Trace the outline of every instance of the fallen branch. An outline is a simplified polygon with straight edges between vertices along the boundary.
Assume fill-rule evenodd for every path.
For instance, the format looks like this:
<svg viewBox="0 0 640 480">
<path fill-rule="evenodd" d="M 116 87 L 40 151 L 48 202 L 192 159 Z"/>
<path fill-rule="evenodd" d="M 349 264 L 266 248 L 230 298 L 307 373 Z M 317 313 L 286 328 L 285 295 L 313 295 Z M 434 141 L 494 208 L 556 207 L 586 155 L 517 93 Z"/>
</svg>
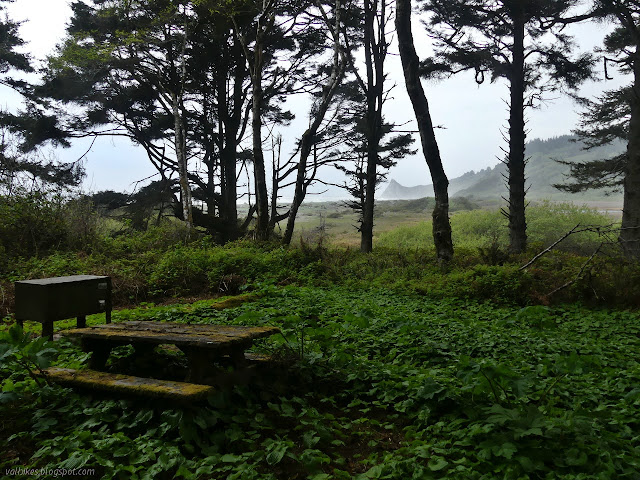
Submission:
<svg viewBox="0 0 640 480">
<path fill-rule="evenodd" d="M 555 242 L 544 250 L 535 256 L 525 265 L 521 266 L 519 270 L 523 270 L 527 268 L 537 261 L 537 260 L 550 251 L 557 245 L 574 233 L 576 233 L 576 229 L 580 227 L 580 224 L 577 225 Z"/>
<path fill-rule="evenodd" d="M 597 232 L 601 236 L 609 232 L 614 224 L 599 226 L 588 225 L 581 228 L 581 224 L 577 224 L 577 225 L 544 250 L 535 256 L 526 264 L 520 267 L 519 270 L 523 270 L 529 267 L 544 255 L 549 252 L 560 243 L 573 234 L 585 232 Z M 599 251 L 603 244 L 601 244 L 597 250 Z"/>
<path fill-rule="evenodd" d="M 573 284 L 580 279 L 583 273 L 587 266 L 598 253 L 605 244 L 603 241 L 598 247 L 591 255 L 583 264 L 580 270 L 574 279 L 567 282 L 561 286 L 555 289 L 545 296 L 549 297 Z"/>
</svg>

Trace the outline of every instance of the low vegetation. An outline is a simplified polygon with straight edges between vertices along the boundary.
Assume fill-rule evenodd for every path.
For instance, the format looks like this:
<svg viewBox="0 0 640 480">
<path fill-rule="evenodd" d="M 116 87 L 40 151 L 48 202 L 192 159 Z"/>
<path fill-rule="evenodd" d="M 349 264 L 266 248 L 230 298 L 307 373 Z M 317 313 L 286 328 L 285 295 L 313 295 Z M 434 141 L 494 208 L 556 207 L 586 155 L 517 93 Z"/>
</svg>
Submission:
<svg viewBox="0 0 640 480">
<path fill-rule="evenodd" d="M 577 306 L 519 308 L 459 299 L 436 299 L 377 288 L 355 289 L 264 285 L 255 301 L 225 311 L 211 308 L 206 300 L 192 305 L 161 307 L 147 306 L 115 313 L 116 321 L 134 318 L 154 318 L 160 321 L 278 325 L 285 335 L 259 348 L 297 361 L 271 370 L 259 381 L 215 394 L 205 406 L 182 409 L 127 400 L 101 399 L 52 386 L 38 387 L 22 369 L 3 368 L 3 468 L 18 465 L 65 468 L 95 468 L 101 478 L 310 478 L 314 479 L 343 478 L 459 478 L 636 478 L 640 468 L 637 435 L 640 402 L 638 357 L 640 328 L 637 314 L 623 311 L 592 310 Z M 58 342 L 57 366 L 80 366 L 87 357 L 71 344 Z M 11 344 L 6 335 L 1 345 Z"/>
<path fill-rule="evenodd" d="M 330 231 L 315 245 L 299 240 L 295 247 L 240 241 L 220 246 L 205 237 L 191 236 L 170 221 L 140 232 L 95 218 L 84 245 L 59 242 L 28 256 L 5 243 L 7 262 L 1 267 L 5 322 L 0 334 L 0 439 L 0 468 L 3 473 L 15 467 L 93 469 L 98 478 L 359 479 L 456 479 L 491 478 L 636 479 L 640 470 L 637 436 L 640 414 L 640 318 L 635 309 L 640 295 L 640 268 L 615 255 L 615 245 L 603 245 L 610 219 L 591 210 L 565 205 L 545 204 L 531 209 L 530 231 L 536 247 L 519 256 L 508 256 L 499 211 L 460 211 L 451 216 L 457 246 L 455 259 L 444 271 L 421 241 L 431 228 L 426 222 L 381 234 L 372 255 L 332 244 Z M 250 382 L 219 390 L 203 404 L 190 407 L 77 392 L 47 383 L 36 374 L 44 367 L 84 368 L 88 356 L 66 339 L 50 342 L 33 338 L 40 326 L 26 321 L 25 332 L 12 326 L 12 282 L 20 279 L 80 273 L 111 274 L 117 303 L 113 321 L 137 320 L 278 326 L 284 334 L 258 342 L 254 349 L 278 360 Z M 184 378 L 185 358 L 176 351 L 159 350 L 150 375 L 175 381 Z M 525 270 L 520 267 L 577 224 L 601 226 L 583 234 L 572 235 Z M 129 374 L 131 349 L 119 348 L 108 362 L 109 370 Z M 56 323 L 56 330 L 72 327 L 71 320 Z M 89 324 L 103 322 L 101 315 L 89 317 Z M 598 246 L 602 253 L 587 261 Z"/>
</svg>

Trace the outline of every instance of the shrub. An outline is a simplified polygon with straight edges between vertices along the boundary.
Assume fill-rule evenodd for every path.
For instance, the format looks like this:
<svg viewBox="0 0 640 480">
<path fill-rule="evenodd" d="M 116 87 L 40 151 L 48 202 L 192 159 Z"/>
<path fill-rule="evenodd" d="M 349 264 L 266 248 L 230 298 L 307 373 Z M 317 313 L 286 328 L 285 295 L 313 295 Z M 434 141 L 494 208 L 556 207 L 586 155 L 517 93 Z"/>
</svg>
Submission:
<svg viewBox="0 0 640 480">
<path fill-rule="evenodd" d="M 610 225 L 614 223 L 610 217 L 586 206 L 579 206 L 568 203 L 554 203 L 546 201 L 539 205 L 531 207 L 528 211 L 528 230 L 529 242 L 532 246 L 547 247 L 567 233 L 577 225 L 586 226 L 601 226 Z M 560 250 L 581 254 L 591 254 L 605 238 L 601 238 L 596 232 L 583 232 L 574 234 L 565 239 L 556 247 Z"/>
<path fill-rule="evenodd" d="M 193 232 L 189 233 L 186 227 L 182 222 L 166 221 L 157 226 L 150 227 L 145 231 L 139 231 L 127 228 L 116 231 L 112 231 L 107 234 L 103 234 L 102 240 L 97 248 L 102 253 L 117 257 L 140 254 L 152 250 L 166 250 L 178 245 L 185 245 L 189 243 L 193 243 L 204 240 L 197 233 Z M 105 223 L 105 219 L 100 219 L 101 224 Z M 202 245 L 207 245 L 205 241 Z"/>
<path fill-rule="evenodd" d="M 61 209 L 64 225 L 65 245 L 66 249 L 73 250 L 82 250 L 89 251 L 94 249 L 100 240 L 98 233 L 98 216 L 91 203 L 85 199 L 73 199 L 65 203 Z"/>
<path fill-rule="evenodd" d="M 374 249 L 383 248 L 409 249 L 426 248 L 433 247 L 432 227 L 432 223 L 428 221 L 418 223 L 414 225 L 401 226 L 390 231 L 381 233 L 377 235 L 374 241 Z"/>
<path fill-rule="evenodd" d="M 150 273 L 149 280 L 151 293 L 155 295 L 166 295 L 175 296 L 201 292 L 209 289 L 210 279 L 208 274 L 212 264 L 211 251 L 188 246 L 178 246 L 164 253 L 157 262 Z"/>
<path fill-rule="evenodd" d="M 49 200 L 43 195 L 35 193 L 23 196 L 4 197 L 0 203 L 0 239 L 5 255 L 12 258 L 43 255 L 51 251 L 65 246 L 67 234 L 61 203 Z"/>
<path fill-rule="evenodd" d="M 5 258 L 44 256 L 54 251 L 91 251 L 96 247 L 99 241 L 97 216 L 92 210 L 90 203 L 80 199 L 67 200 L 38 193 L 32 193 L 21 196 L 3 197 L 0 203 L 0 250 Z M 7 265 L 0 265 L 1 269 Z"/>
<path fill-rule="evenodd" d="M 532 280 L 529 274 L 520 270 L 515 266 L 511 265 L 502 267 L 485 265 L 477 265 L 469 269 L 452 272 L 445 276 L 441 275 L 435 278 L 435 281 L 416 284 L 416 290 L 421 293 L 436 297 L 447 297 L 467 298 L 500 303 L 526 305 L 531 301 L 530 291 L 532 284 Z"/>
<path fill-rule="evenodd" d="M 539 205 L 530 207 L 527 211 L 528 235 L 531 250 L 540 250 L 552 244 L 577 225 L 588 226 L 605 226 L 613 223 L 610 217 L 587 207 L 565 203 L 559 204 L 546 201 Z M 490 255 L 508 246 L 508 221 L 499 210 L 474 210 L 455 213 L 451 216 L 452 236 L 455 248 L 474 249 L 482 249 L 487 255 L 488 263 L 501 263 L 505 259 L 500 255 Z M 431 222 L 422 222 L 414 225 L 405 226 L 380 234 L 376 239 L 376 247 L 388 247 L 409 249 L 424 248 L 433 248 L 432 227 Z M 592 253 L 604 239 L 594 232 L 584 232 L 571 235 L 557 246 L 558 250 L 584 254 Z"/>
<path fill-rule="evenodd" d="M 475 211 L 461 212 L 453 215 L 451 219 L 452 229 L 452 236 L 455 247 L 462 246 L 466 248 L 485 248 L 495 245 L 506 245 L 508 242 L 507 220 L 499 210 L 473 210 Z"/>
</svg>

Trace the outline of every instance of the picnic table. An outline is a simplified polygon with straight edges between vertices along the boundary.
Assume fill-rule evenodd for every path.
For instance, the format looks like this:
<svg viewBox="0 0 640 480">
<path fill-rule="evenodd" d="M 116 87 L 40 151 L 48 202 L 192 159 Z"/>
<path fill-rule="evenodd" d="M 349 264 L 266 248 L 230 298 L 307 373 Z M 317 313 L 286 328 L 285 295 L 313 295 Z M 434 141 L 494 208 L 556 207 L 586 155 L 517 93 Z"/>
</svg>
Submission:
<svg viewBox="0 0 640 480">
<path fill-rule="evenodd" d="M 186 354 L 188 365 L 188 373 L 186 381 L 197 384 L 204 383 L 214 368 L 215 363 L 222 361 L 229 361 L 237 368 L 242 368 L 247 362 L 245 351 L 251 347 L 255 339 L 263 338 L 280 332 L 279 328 L 270 326 L 260 327 L 224 325 L 210 325 L 167 323 L 154 321 L 129 321 L 68 330 L 60 333 L 66 336 L 80 338 L 83 350 L 92 353 L 89 366 L 95 370 L 104 370 L 111 349 L 117 346 L 129 344 L 133 345 L 136 355 L 148 355 L 157 345 L 173 344 Z"/>
</svg>

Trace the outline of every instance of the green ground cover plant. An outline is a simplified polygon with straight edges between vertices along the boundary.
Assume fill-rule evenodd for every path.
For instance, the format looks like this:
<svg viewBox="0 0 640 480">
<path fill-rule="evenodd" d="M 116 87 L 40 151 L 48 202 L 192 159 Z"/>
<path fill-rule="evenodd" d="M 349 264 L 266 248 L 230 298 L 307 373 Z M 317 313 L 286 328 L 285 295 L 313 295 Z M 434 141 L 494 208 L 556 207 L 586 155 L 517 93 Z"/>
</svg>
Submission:
<svg viewBox="0 0 640 480">
<path fill-rule="evenodd" d="M 147 306 L 114 312 L 114 321 L 151 318 L 172 322 L 277 325 L 284 333 L 255 347 L 290 361 L 266 370 L 251 383 L 220 391 L 203 406 L 189 408 L 80 394 L 55 386 L 38 386 L 25 369 L 2 367 L 3 402 L 0 468 L 22 465 L 52 468 L 94 468 L 102 478 L 359 479 L 499 478 L 636 479 L 640 471 L 640 443 L 638 439 L 640 411 L 640 315 L 631 311 L 586 308 L 578 305 L 524 307 L 450 298 L 438 299 L 381 288 L 310 287 L 263 285 L 254 291 L 251 301 L 220 311 L 211 301 L 169 306 Z M 55 365 L 76 368 L 86 364 L 86 355 L 70 342 L 57 342 Z M 2 333 L 2 351 L 37 350 L 15 334 Z"/>
<path fill-rule="evenodd" d="M 588 257 L 603 240 L 595 231 L 571 237 L 524 270 L 520 266 L 577 224 L 607 225 L 611 220 L 591 210 L 570 206 L 543 205 L 530 210 L 531 251 L 519 256 L 506 255 L 501 215 L 496 211 L 457 212 L 452 218 L 457 245 L 456 257 L 446 268 L 436 263 L 430 243 L 430 225 L 423 224 L 380 235 L 374 253 L 366 255 L 348 248 L 300 242 L 292 248 L 243 240 L 220 247 L 206 237 L 190 236 L 171 222 L 139 232 L 102 229 L 99 221 L 89 241 L 31 255 L 14 255 L 0 267 L 0 284 L 4 321 L 0 328 L 0 472 L 18 466 L 54 468 L 93 468 L 103 478 L 354 479 L 493 479 L 637 479 L 639 474 L 640 354 L 640 317 L 636 310 L 640 296 L 640 268 L 619 258 L 611 246 L 587 262 Z M 27 321 L 24 332 L 11 327 L 12 282 L 23 279 L 82 273 L 107 274 L 113 278 L 115 301 L 114 321 L 138 320 L 279 326 L 284 334 L 258 343 L 256 351 L 271 354 L 279 361 L 248 382 L 221 389 L 203 405 L 190 407 L 81 393 L 43 382 L 36 374 L 47 365 L 84 369 L 89 357 L 70 341 L 45 342 L 34 337 L 40 326 Z M 130 361 L 131 348 L 118 348 L 107 366 L 113 371 L 147 375 L 180 380 L 186 363 L 180 353 L 160 348 L 155 365 L 140 366 Z M 56 331 L 74 326 L 74 320 L 56 322 Z M 88 317 L 89 325 L 104 321 L 101 315 Z"/>
</svg>

